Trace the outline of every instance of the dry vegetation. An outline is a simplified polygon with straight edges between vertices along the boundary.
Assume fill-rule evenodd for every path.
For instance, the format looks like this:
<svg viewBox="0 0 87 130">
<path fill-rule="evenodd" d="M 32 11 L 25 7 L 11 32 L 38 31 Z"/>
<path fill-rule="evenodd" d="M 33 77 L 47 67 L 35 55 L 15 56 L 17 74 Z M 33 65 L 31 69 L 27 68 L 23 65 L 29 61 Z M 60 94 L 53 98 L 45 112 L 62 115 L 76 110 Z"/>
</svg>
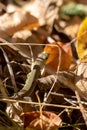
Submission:
<svg viewBox="0 0 87 130">
<path fill-rule="evenodd" d="M 85 18 L 87 14 L 87 0 L 25 0 L 1 0 L 0 7 L 0 130 L 54 130 L 86 130 L 87 124 L 87 62 L 87 20 Z M 79 30 L 81 24 L 83 26 L 81 30 Z M 84 18 L 85 19 L 85 20 L 83 24 L 82 22 Z"/>
</svg>

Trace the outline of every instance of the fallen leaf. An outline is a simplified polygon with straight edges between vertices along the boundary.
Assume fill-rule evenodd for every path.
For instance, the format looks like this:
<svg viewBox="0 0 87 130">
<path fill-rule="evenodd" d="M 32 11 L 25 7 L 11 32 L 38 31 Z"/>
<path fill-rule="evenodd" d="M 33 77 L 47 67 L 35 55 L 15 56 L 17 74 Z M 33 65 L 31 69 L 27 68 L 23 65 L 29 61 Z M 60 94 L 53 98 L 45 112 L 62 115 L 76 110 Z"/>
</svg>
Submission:
<svg viewBox="0 0 87 130">
<path fill-rule="evenodd" d="M 78 65 L 77 71 L 76 75 L 77 75 L 75 78 L 75 82 L 76 86 L 79 91 L 78 92 L 80 91 L 81 94 L 80 94 L 83 98 L 87 100 L 87 63 L 80 63 L 80 65 Z"/>
<path fill-rule="evenodd" d="M 42 112 L 42 116 L 40 119 L 40 112 L 38 111 L 34 112 L 32 112 L 22 113 L 20 117 L 21 117 L 21 118 L 24 122 L 24 128 L 27 128 L 24 130 L 33 130 L 31 129 L 36 130 L 41 130 L 40 124 L 40 120 L 42 120 L 43 126 L 43 130 L 54 130 L 52 129 L 58 130 L 58 128 L 62 125 L 62 121 L 60 117 L 57 115 L 51 112 L 45 111 Z"/>
<path fill-rule="evenodd" d="M 79 58 L 82 59 L 87 55 L 87 17 L 86 17 L 81 24 L 77 35 L 77 39 L 76 48 Z M 87 62 L 87 58 L 85 58 L 84 62 Z"/>
<path fill-rule="evenodd" d="M 27 30 L 22 30 L 20 31 L 19 31 L 15 33 L 14 34 L 12 37 L 12 43 L 24 43 L 24 46 L 18 45 L 14 46 L 20 51 L 20 53 L 27 57 L 31 57 L 32 58 L 31 54 L 31 50 L 32 48 L 33 55 L 33 59 L 35 59 L 39 53 L 41 53 L 43 50 L 43 46 L 41 46 L 33 45 L 34 42 L 35 43 L 41 43 L 40 40 L 40 35 L 38 38 L 37 34 L 33 33 L 35 32 L 32 33 L 31 31 Z M 26 45 L 26 43 L 32 43 L 33 44 L 31 46 Z"/>
<path fill-rule="evenodd" d="M 38 18 L 40 25 L 45 25 L 46 23 L 49 27 L 50 24 L 50 28 L 53 24 L 53 23 L 57 16 L 59 8 L 58 9 L 59 1 L 57 0 L 51 0 L 47 1 L 41 0 L 43 1 L 35 0 L 34 1 L 30 1 L 30 2 L 24 5 L 22 9 L 27 11 L 31 13 L 29 14 L 31 14 L 37 18 Z"/>
<path fill-rule="evenodd" d="M 28 12 L 23 11 L 19 10 L 21 11 L 16 11 L 12 13 L 6 13 L 2 16 L 0 18 L 0 32 L 5 32 L 7 35 L 11 36 L 12 35 L 19 30 L 21 30 L 21 29 L 26 27 L 27 28 L 26 26 L 28 26 L 28 29 L 32 29 L 34 27 L 40 26 L 39 25 L 37 18 L 36 18 L 33 16 Z M 3 38 L 3 33 L 2 34 L 1 38 L 2 36 Z"/>
<path fill-rule="evenodd" d="M 46 63 L 47 68 L 51 70 L 52 72 L 56 72 L 57 71 L 57 67 L 59 66 L 59 70 L 68 70 L 72 62 L 72 56 L 70 55 L 65 51 L 64 50 L 60 44 L 59 42 L 55 42 L 53 43 L 52 43 L 48 45 L 45 46 L 44 51 L 45 52 L 50 54 L 50 55 Z"/>
</svg>

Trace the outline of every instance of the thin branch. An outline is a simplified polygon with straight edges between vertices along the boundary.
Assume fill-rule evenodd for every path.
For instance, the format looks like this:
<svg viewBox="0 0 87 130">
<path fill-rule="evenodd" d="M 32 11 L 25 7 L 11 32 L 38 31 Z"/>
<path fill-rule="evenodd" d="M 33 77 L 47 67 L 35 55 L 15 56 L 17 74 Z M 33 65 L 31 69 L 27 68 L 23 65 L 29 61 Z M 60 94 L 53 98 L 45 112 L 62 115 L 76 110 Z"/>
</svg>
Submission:
<svg viewBox="0 0 87 130">
<path fill-rule="evenodd" d="M 0 101 L 9 102 L 14 102 L 12 103 L 18 102 L 24 104 L 30 104 L 39 105 L 39 103 L 37 102 L 32 102 L 20 100 L 9 99 L 5 98 L 0 98 Z M 76 107 L 63 105 L 53 104 L 45 103 L 41 103 L 41 105 L 48 106 L 56 107 L 60 108 L 64 108 L 75 109 L 80 109 L 80 107 Z"/>
<path fill-rule="evenodd" d="M 49 96 L 50 96 L 53 89 L 57 81 L 57 77 L 59 77 L 57 75 L 59 71 L 61 63 L 61 50 L 59 46 L 57 44 L 56 46 L 57 48 L 59 53 L 59 57 L 57 58 L 59 58 L 59 62 L 57 68 L 57 72 L 56 73 L 54 82 L 52 86 L 47 95 L 45 102 L 47 102 L 49 100 Z M 43 106 L 42 105 L 42 107 L 43 107 Z"/>
<path fill-rule="evenodd" d="M 12 83 L 13 87 L 14 87 L 14 91 L 17 92 L 17 88 L 15 79 L 12 67 L 11 68 L 10 62 L 6 53 L 3 49 L 3 48 L 0 47 L 1 51 L 2 49 L 3 55 L 4 57 L 7 64 L 7 65 L 9 72 Z"/>
<path fill-rule="evenodd" d="M 43 130 L 43 116 L 42 111 L 42 107 L 39 95 L 38 96 L 38 91 L 36 91 L 36 96 L 38 100 L 39 105 L 40 117 L 40 122 L 41 130 Z"/>
<path fill-rule="evenodd" d="M 80 109 L 81 112 L 86 125 L 87 128 L 87 113 L 86 115 L 85 110 L 81 102 L 79 94 L 77 90 L 75 90 L 75 92 L 77 99 Z"/>
</svg>

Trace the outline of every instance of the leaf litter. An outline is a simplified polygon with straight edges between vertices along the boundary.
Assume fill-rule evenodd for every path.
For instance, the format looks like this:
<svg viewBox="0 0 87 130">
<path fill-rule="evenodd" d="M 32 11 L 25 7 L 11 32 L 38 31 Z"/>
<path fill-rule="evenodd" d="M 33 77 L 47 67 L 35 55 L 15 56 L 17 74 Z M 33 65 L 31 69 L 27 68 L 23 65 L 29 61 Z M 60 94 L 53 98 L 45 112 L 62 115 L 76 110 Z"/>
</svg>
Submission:
<svg viewBox="0 0 87 130">
<path fill-rule="evenodd" d="M 37 130 L 66 129 L 76 129 L 85 130 L 87 125 L 87 112 L 86 110 L 87 102 L 86 76 L 87 78 L 86 69 L 86 60 L 83 59 L 79 59 L 76 45 L 77 39 L 78 41 L 77 35 L 82 21 L 86 16 L 85 4 L 86 0 L 82 1 L 80 0 L 76 1 L 76 2 L 72 0 L 75 11 L 71 8 L 66 8 L 71 1 L 63 0 L 59 1 L 55 0 L 51 0 L 45 1 L 35 0 L 31 1 L 29 0 L 25 2 L 22 0 L 18 1 L 14 0 L 7 1 L 1 1 L 0 20 L 0 86 L 1 90 L 0 97 L 1 102 L 0 107 L 0 128 L 4 129 L 8 126 L 8 130 L 12 129 L 13 130 Z M 84 6 L 83 10 L 84 14 L 82 15 L 79 9 Z M 46 58 L 46 54 L 50 54 L 48 58 Z M 85 35 L 83 31 L 81 35 Z M 36 95 L 37 89 L 38 91 L 38 95 Z M 70 9 L 71 13 L 68 13 Z M 30 91 L 33 93 L 30 95 Z M 35 86 L 34 89 L 31 87 Z M 4 114 L 3 119 L 1 118 Z M 82 51 L 84 52 L 86 48 Z M 86 59 L 86 54 L 84 58 Z M 26 86 L 26 81 L 28 83 Z"/>
</svg>

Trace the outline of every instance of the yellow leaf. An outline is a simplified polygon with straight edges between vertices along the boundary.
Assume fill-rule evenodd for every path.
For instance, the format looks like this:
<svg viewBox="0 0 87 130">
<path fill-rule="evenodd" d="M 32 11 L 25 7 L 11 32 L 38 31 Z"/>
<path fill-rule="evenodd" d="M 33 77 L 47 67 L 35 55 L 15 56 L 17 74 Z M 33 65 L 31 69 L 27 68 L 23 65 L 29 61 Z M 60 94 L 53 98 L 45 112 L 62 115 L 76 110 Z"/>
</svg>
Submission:
<svg viewBox="0 0 87 130">
<path fill-rule="evenodd" d="M 86 17 L 81 24 L 77 35 L 77 39 L 76 48 L 79 58 L 85 62 L 87 62 L 87 17 Z"/>
</svg>

